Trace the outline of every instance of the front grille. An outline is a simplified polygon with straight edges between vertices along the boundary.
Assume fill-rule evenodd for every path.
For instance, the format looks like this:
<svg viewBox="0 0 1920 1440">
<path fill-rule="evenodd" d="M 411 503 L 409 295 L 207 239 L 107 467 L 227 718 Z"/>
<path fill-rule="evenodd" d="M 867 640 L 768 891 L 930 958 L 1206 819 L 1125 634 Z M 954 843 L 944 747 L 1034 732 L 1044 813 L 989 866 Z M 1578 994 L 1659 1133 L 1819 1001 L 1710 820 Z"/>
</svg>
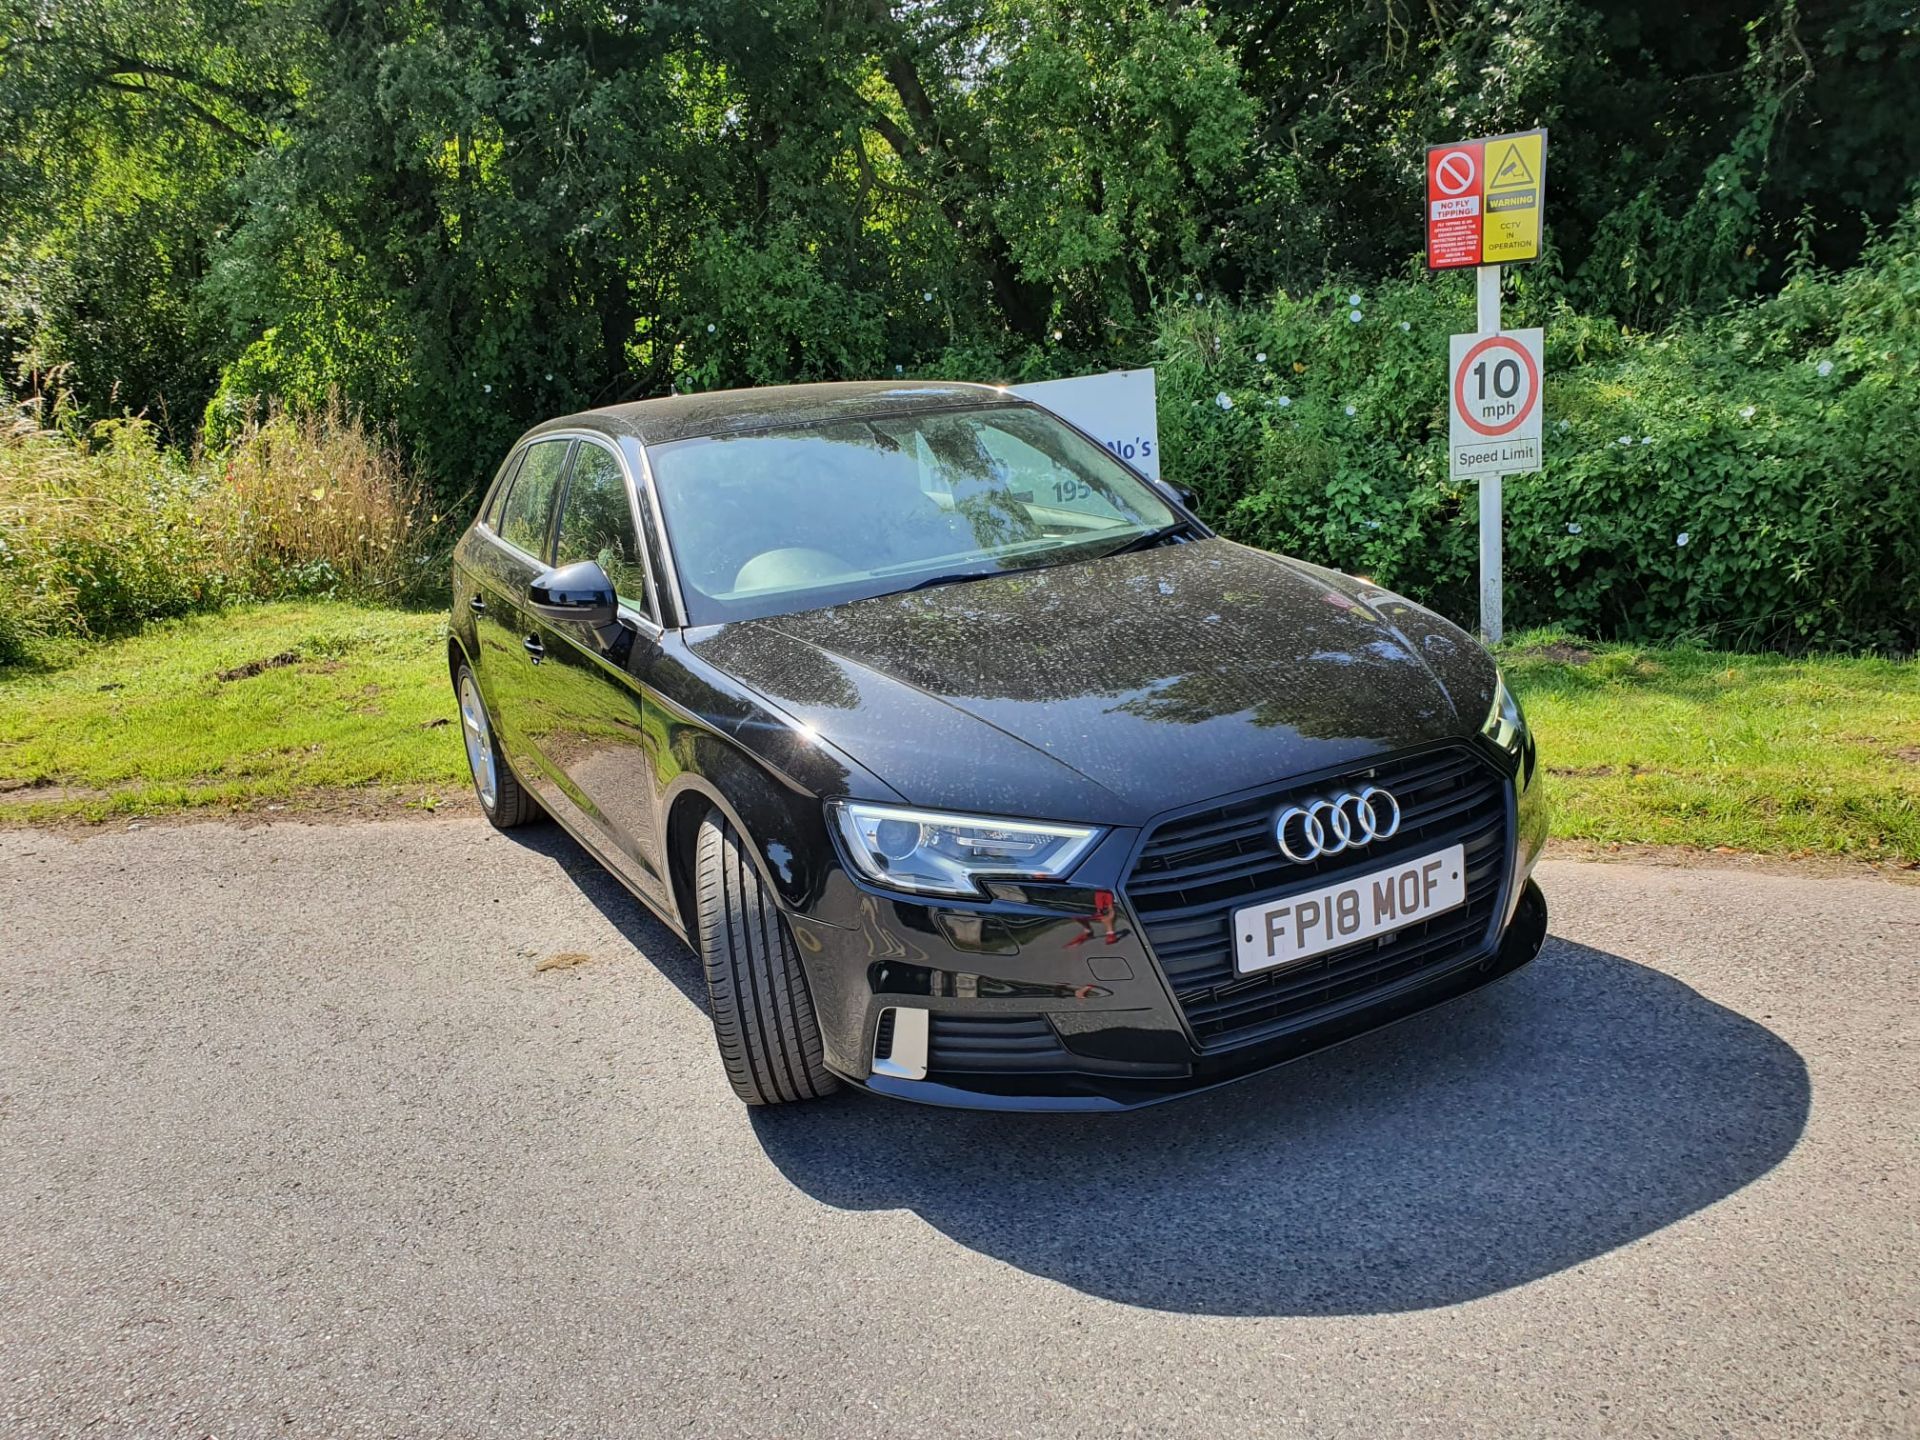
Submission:
<svg viewBox="0 0 1920 1440">
<path fill-rule="evenodd" d="M 1199 1043 L 1207 1050 L 1230 1048 L 1296 1029 L 1342 1003 L 1428 972 L 1437 973 L 1486 942 L 1499 904 L 1509 845 L 1506 779 L 1489 761 L 1462 745 L 1394 757 L 1307 785 L 1294 784 L 1168 820 L 1151 831 L 1127 880 L 1126 895 Z M 1396 859 L 1457 844 L 1466 849 L 1466 904 L 1444 914 L 1280 970 L 1241 978 L 1235 974 L 1231 918 L 1236 909 L 1382 868 Z M 1314 795 L 1330 795 L 1365 783 L 1379 784 L 1400 800 L 1402 827 L 1391 840 L 1301 866 L 1287 860 L 1276 848 L 1272 826 L 1280 807 Z"/>
<path fill-rule="evenodd" d="M 1032 1073 L 1073 1068 L 1073 1058 L 1044 1016 L 994 1013 L 968 1014 L 935 1011 L 930 1014 L 928 1069 L 935 1073 Z"/>
</svg>

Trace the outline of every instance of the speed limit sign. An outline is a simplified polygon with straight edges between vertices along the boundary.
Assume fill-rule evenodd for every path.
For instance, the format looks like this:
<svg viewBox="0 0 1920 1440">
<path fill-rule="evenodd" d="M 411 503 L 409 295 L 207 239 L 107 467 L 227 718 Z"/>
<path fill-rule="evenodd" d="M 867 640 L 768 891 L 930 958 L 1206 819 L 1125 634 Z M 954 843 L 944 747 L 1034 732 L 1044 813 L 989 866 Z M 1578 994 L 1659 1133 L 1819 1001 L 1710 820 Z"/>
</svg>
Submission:
<svg viewBox="0 0 1920 1440">
<path fill-rule="evenodd" d="M 1487 334 L 1453 335 L 1450 346 L 1450 474 L 1454 479 L 1539 471 L 1542 451 L 1542 330 L 1535 328 Z"/>
</svg>

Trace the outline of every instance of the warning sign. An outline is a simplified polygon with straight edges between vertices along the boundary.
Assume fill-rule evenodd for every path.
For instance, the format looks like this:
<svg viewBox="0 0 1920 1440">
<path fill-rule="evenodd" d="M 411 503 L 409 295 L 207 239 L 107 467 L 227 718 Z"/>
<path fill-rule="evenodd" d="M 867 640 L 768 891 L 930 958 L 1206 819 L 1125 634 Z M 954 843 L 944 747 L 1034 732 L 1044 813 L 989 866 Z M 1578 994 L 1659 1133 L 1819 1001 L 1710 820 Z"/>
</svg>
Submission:
<svg viewBox="0 0 1920 1440">
<path fill-rule="evenodd" d="M 1427 155 L 1427 207 L 1428 267 L 1433 270 L 1536 260 L 1540 254 L 1546 131 L 1534 131 L 1429 147 Z"/>
<path fill-rule="evenodd" d="M 1484 206 L 1486 212 L 1481 264 L 1508 264 L 1537 259 L 1540 253 L 1542 200 L 1544 189 L 1545 130 L 1539 130 L 1518 135 L 1498 137 L 1485 142 L 1486 174 Z"/>
<path fill-rule="evenodd" d="M 1450 475 L 1454 478 L 1530 472 L 1541 469 L 1542 440 L 1542 330 L 1534 328 L 1489 335 L 1469 334 L 1450 337 Z"/>
</svg>

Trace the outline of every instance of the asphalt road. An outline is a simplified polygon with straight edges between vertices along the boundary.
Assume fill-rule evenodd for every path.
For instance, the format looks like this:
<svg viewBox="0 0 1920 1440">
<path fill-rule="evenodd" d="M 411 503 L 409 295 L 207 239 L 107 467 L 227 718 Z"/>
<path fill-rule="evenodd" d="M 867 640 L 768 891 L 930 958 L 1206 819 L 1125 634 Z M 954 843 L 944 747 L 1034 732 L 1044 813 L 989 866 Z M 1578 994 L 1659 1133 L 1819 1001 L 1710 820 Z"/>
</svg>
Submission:
<svg viewBox="0 0 1920 1440">
<path fill-rule="evenodd" d="M 1889 883 L 1564 862 L 1543 867 L 1555 938 L 1534 967 L 1457 1007 L 1214 1095 L 1118 1119 L 1012 1118 L 935 1112 L 854 1096 L 800 1111 L 750 1115 L 732 1101 L 713 1052 L 692 958 L 551 828 L 516 843 L 472 819 L 317 826 L 151 828 L 85 838 L 0 831 L 0 1430 L 8 1435 L 1157 1436 L 1895 1435 L 1920 1433 L 1920 888 Z M 557 951 L 590 956 L 572 968 L 534 968 Z"/>
</svg>

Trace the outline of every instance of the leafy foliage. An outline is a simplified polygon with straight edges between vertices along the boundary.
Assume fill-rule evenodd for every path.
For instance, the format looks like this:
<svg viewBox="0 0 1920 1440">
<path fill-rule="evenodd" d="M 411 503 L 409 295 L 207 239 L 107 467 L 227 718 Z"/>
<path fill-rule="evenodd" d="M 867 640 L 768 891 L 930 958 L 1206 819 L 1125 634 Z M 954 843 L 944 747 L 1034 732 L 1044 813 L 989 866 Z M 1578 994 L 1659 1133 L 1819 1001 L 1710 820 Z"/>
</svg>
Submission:
<svg viewBox="0 0 1920 1440">
<path fill-rule="evenodd" d="M 1545 323 L 1547 448 L 1543 473 L 1507 478 L 1505 489 L 1509 623 L 1564 623 L 1587 635 L 1707 639 L 1744 646 L 1864 645 L 1913 649 L 1920 631 L 1920 291 L 1920 211 L 1914 212 L 1856 268 L 1838 277 L 1802 274 L 1779 295 L 1653 335 L 1623 332 L 1534 292 L 1508 308 L 1513 325 Z M 1474 489 L 1447 480 L 1444 337 L 1473 324 L 1466 287 L 1424 277 L 1349 293 L 1343 286 L 1257 309 L 1217 305 L 1171 309 L 1163 315 L 1160 364 L 1162 439 L 1170 477 L 1194 488 L 1205 511 L 1235 537 L 1367 575 L 1461 617 L 1474 613 L 1478 521 Z"/>
<path fill-rule="evenodd" d="M 314 408 L 334 390 L 397 433 L 447 497 L 466 492 L 508 438 L 540 415 L 680 388 L 862 375 L 940 366 L 957 350 L 992 357 L 994 370 L 1135 362 L 1152 342 L 1160 304 L 1184 294 L 1260 294 L 1393 275 L 1417 249 L 1420 148 L 1429 139 L 1544 123 L 1553 127 L 1551 253 L 1536 282 L 1575 309 L 1647 326 L 1778 286 L 1795 254 L 1838 268 L 1898 212 L 1920 165 L 1909 87 L 1920 44 L 1909 8 L 1893 0 L 1718 0 L 1704 7 L 1587 0 L 1317 0 L 1236 4 L 1217 15 L 1180 0 L 772 0 L 619 7 L 588 0 L 483 8 L 441 0 L 0 0 L 0 369 L 31 394 L 52 369 L 93 418 L 144 412 L 184 444 L 204 408 L 216 431 L 269 394 Z"/>
<path fill-rule="evenodd" d="M 20 427 L 0 444 L 0 616 L 0 662 L 21 659 L 32 642 L 61 633 L 110 631 L 136 622 L 219 604 L 230 589 L 221 547 L 199 512 L 203 485 L 168 462 L 159 452 L 153 428 L 141 421 L 103 422 L 94 429 L 91 449 L 84 451 L 64 436 Z"/>
<path fill-rule="evenodd" d="M 1875 228 L 1892 222 L 1920 174 L 1920 130 L 1911 121 L 1920 29 L 1904 0 L 1661 3 L 1657 0 L 1466 0 L 1450 4 L 1251 0 L 1223 11 L 1222 36 L 1237 49 L 1246 88 L 1263 102 L 1257 168 L 1229 242 L 1231 288 L 1309 287 L 1329 277 L 1386 276 L 1420 248 L 1421 151 L 1427 142 L 1543 126 L 1550 130 L 1547 274 L 1561 276 L 1569 303 L 1641 325 L 1660 325 L 1688 307 L 1745 298 L 1781 283 L 1797 251 L 1832 269 L 1852 264 Z"/>
<path fill-rule="evenodd" d="M 1618 0 L 1248 0 L 1213 12 L 1184 0 L 693 0 L 632 7 L 587 0 L 487 6 L 432 0 L 0 0 L 0 383 L 18 397 L 64 392 L 89 422 L 141 414 L 175 450 L 224 450 L 270 399 L 318 415 L 334 398 L 394 436 L 444 506 L 462 508 L 507 443 L 535 418 L 670 390 L 907 373 L 1023 380 L 1160 358 L 1167 371 L 1169 450 L 1237 531 L 1386 576 L 1461 611 L 1472 574 L 1464 498 L 1438 470 L 1441 335 L 1471 324 L 1461 285 L 1403 279 L 1418 249 L 1422 148 L 1430 139 L 1550 126 L 1548 253 L 1517 281 L 1519 311 L 1548 322 L 1559 419 L 1547 478 L 1512 486 L 1521 610 L 1628 635 L 1725 626 L 1752 641 L 1870 640 L 1913 632 L 1898 582 L 1911 574 L 1911 355 L 1898 328 L 1912 233 L 1844 277 L 1909 204 L 1920 160 L 1912 97 L 1920 34 L 1906 0 Z M 57 612 L 66 577 L 34 582 L 34 614 Z M 1801 362 L 1818 353 L 1837 369 L 1810 381 Z M 1653 543 L 1683 530 L 1711 548 Z"/>
</svg>

